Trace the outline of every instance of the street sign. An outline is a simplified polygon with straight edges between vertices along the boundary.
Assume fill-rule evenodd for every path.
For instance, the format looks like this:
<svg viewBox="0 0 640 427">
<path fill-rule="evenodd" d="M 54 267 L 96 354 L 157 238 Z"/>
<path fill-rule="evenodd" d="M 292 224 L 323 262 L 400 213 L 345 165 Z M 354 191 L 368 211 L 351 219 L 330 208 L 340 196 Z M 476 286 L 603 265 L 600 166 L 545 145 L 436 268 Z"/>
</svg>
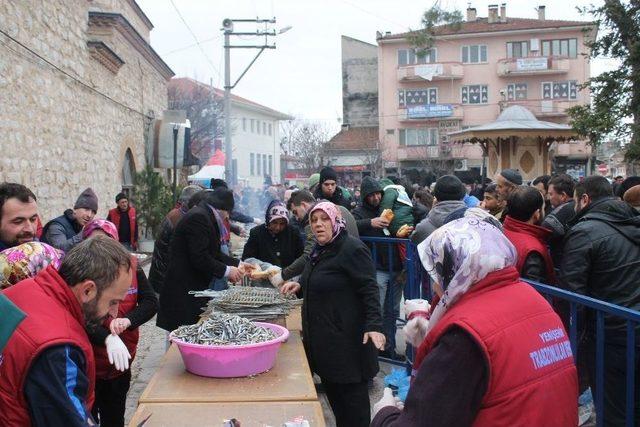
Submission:
<svg viewBox="0 0 640 427">
<path fill-rule="evenodd" d="M 449 104 L 426 104 L 413 106 L 408 107 L 407 112 L 407 117 L 411 119 L 428 118 L 448 117 L 453 115 L 453 106 Z"/>
</svg>

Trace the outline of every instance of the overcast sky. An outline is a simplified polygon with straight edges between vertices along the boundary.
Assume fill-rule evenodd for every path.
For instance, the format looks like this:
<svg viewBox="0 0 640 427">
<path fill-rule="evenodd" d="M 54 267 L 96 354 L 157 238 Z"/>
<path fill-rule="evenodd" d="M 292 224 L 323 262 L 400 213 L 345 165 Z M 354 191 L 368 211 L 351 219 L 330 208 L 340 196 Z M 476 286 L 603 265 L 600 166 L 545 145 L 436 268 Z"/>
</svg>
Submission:
<svg viewBox="0 0 640 427">
<path fill-rule="evenodd" d="M 419 28 L 421 13 L 432 5 L 433 1 L 401 0 L 136 0 L 155 26 L 151 33 L 151 43 L 154 48 L 179 77 L 191 77 L 222 88 L 224 83 L 223 40 L 220 24 L 224 18 L 242 19 L 277 17 L 276 29 L 292 25 L 291 30 L 274 38 L 278 48 L 265 51 L 234 89 L 234 93 L 283 112 L 314 121 L 323 121 L 332 127 L 337 127 L 342 114 L 341 52 L 340 37 L 345 35 L 376 45 L 376 31 L 396 33 Z M 598 4 L 599 0 L 560 1 L 546 1 L 546 18 L 551 19 L 587 20 L 574 7 L 594 2 Z M 538 18 L 533 2 L 522 0 L 507 2 L 507 17 Z M 232 81 L 236 79 L 258 50 L 235 49 L 231 51 Z M 591 66 L 592 75 L 616 66 L 610 59 L 597 59 Z M 501 3 L 495 0 L 470 2 L 480 17 L 486 17 L 488 4 Z M 457 8 L 463 11 L 467 8 L 467 0 L 444 0 L 440 3 L 449 10 Z M 263 38 L 235 38 L 234 43 L 261 44 Z M 256 31 L 256 24 L 237 24 L 235 30 Z"/>
</svg>

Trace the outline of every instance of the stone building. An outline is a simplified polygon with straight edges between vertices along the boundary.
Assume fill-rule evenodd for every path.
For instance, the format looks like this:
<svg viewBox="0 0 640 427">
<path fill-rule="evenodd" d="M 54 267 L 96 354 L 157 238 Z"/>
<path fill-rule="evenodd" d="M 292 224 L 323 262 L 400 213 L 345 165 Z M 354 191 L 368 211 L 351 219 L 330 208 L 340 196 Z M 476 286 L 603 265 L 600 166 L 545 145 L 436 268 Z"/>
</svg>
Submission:
<svg viewBox="0 0 640 427">
<path fill-rule="evenodd" d="M 79 193 L 90 185 L 99 197 L 99 216 L 106 217 L 107 209 L 114 206 L 114 196 L 123 189 L 131 187 L 133 174 L 145 167 L 145 141 L 153 118 L 159 116 L 167 107 L 167 83 L 174 73 L 149 45 L 149 35 L 153 25 L 134 0 L 25 0 L 0 2 L 0 132 L 0 181 L 20 182 L 31 188 L 38 198 L 41 216 L 45 222 L 72 206 Z"/>
</svg>

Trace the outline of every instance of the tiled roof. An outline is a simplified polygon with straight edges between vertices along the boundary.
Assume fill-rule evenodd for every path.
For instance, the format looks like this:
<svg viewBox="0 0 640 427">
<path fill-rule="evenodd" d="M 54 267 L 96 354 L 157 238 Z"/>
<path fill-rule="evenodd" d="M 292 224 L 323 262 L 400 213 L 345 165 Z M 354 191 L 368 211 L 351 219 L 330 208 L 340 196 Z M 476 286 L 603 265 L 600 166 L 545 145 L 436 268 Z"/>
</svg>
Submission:
<svg viewBox="0 0 640 427">
<path fill-rule="evenodd" d="M 224 90 L 217 88 L 187 77 L 172 78 L 169 83 L 169 87 L 178 87 L 183 90 L 185 90 L 191 87 L 200 86 L 209 90 L 213 90 L 215 97 L 222 98 L 224 97 Z M 269 114 L 281 120 L 290 120 L 294 118 L 291 116 L 242 97 L 235 95 L 232 92 L 231 97 L 232 102 L 255 107 L 261 110 L 266 114 Z"/>
<path fill-rule="evenodd" d="M 332 150 L 347 150 L 370 149 L 377 148 L 377 142 L 379 138 L 378 127 L 351 127 L 347 129 L 342 129 L 332 138 L 328 142 L 327 149 Z"/>
<path fill-rule="evenodd" d="M 584 26 L 586 27 L 595 25 L 595 22 L 583 21 L 557 20 L 544 19 L 546 20 L 523 18 L 513 18 L 507 17 L 507 22 L 488 23 L 488 18 L 478 18 L 474 21 L 469 22 L 467 21 L 462 22 L 461 26 L 458 30 L 454 30 L 451 26 L 446 25 L 435 27 L 435 35 L 439 36 L 459 34 L 468 34 L 494 32 L 521 30 L 549 29 L 565 27 Z M 417 31 L 408 32 L 383 36 L 378 40 L 388 40 L 404 38 L 408 35 Z"/>
</svg>

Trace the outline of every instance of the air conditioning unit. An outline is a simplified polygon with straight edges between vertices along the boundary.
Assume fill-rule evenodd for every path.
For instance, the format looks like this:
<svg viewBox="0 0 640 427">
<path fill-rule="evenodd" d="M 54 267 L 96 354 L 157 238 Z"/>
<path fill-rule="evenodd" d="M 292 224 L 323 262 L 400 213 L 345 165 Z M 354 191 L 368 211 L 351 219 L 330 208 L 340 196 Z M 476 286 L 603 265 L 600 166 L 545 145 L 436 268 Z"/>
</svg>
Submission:
<svg viewBox="0 0 640 427">
<path fill-rule="evenodd" d="M 457 171 L 467 171 L 468 169 L 467 159 L 456 159 L 454 165 L 454 170 Z"/>
</svg>

